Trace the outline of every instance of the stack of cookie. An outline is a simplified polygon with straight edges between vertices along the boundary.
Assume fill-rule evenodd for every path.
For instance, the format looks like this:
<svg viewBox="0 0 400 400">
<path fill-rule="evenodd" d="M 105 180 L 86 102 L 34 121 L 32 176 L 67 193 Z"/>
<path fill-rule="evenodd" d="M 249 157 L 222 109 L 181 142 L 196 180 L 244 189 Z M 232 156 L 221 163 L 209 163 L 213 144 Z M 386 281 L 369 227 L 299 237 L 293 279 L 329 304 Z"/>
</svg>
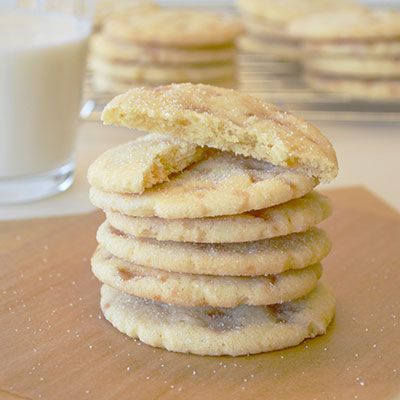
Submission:
<svg viewBox="0 0 400 400">
<path fill-rule="evenodd" d="M 312 125 L 259 100 L 231 90 L 198 84 L 176 84 L 162 87 L 134 89 L 113 99 L 106 107 L 102 116 L 104 122 L 154 132 L 104 153 L 90 167 L 88 177 L 92 186 L 90 194 L 92 203 L 105 211 L 107 219 L 99 228 L 97 236 L 99 246 L 92 259 L 92 271 L 103 282 L 101 304 L 104 315 L 117 329 L 148 344 L 174 351 L 208 355 L 239 355 L 269 351 L 295 345 L 306 339 L 325 332 L 334 314 L 334 297 L 319 281 L 322 271 L 320 262 L 330 251 L 330 242 L 325 232 L 314 226 L 329 216 L 331 210 L 327 199 L 313 190 L 319 182 L 332 180 L 337 173 L 336 155 L 329 141 Z"/>
<path fill-rule="evenodd" d="M 400 99 L 400 13 L 395 11 L 360 9 L 353 9 L 332 13 L 323 13 L 299 20 L 292 24 L 289 28 L 290 33 L 295 37 L 301 36 L 304 41 L 304 67 L 306 79 L 312 87 L 321 90 L 346 94 L 352 97 L 362 99 Z"/>
<path fill-rule="evenodd" d="M 299 18 L 318 12 L 326 10 L 349 5 L 351 1 L 343 0 L 238 0 L 237 5 L 243 17 L 243 20 L 248 34 L 240 38 L 240 46 L 243 51 L 255 53 L 261 53 L 267 55 L 272 58 L 291 61 L 298 61 L 301 57 L 300 36 L 290 35 L 287 29 L 289 24 Z"/>
<path fill-rule="evenodd" d="M 102 31 L 94 36 L 91 42 L 90 67 L 93 71 L 93 85 L 96 90 L 104 92 L 119 92 L 133 86 L 175 82 L 194 82 L 213 83 L 221 85 L 232 85 L 235 79 L 235 40 L 242 31 L 242 24 L 235 18 L 200 11 L 172 9 L 168 10 L 151 8 L 112 19 L 105 23 Z"/>
</svg>

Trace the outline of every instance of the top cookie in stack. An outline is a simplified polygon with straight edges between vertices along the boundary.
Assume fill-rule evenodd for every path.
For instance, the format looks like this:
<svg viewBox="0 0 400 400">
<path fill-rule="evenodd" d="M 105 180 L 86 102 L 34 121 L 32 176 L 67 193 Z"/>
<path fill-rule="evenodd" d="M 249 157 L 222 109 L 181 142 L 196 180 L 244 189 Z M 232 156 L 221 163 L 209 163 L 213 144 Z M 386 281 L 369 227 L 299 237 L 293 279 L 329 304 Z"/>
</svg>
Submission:
<svg viewBox="0 0 400 400">
<path fill-rule="evenodd" d="M 140 83 L 150 84 L 189 81 L 194 82 L 230 84 L 235 78 L 235 40 L 242 30 L 241 24 L 236 18 L 199 11 L 172 9 L 153 9 L 132 13 L 106 22 L 102 31 L 94 36 L 91 42 L 91 54 L 90 65 L 94 72 L 94 86 L 101 91 L 119 92 Z"/>
<path fill-rule="evenodd" d="M 261 53 L 280 60 L 296 61 L 301 58 L 300 36 L 290 35 L 287 29 L 289 24 L 299 18 L 321 12 L 338 8 L 349 7 L 354 7 L 354 3 L 349 0 L 238 0 L 237 5 L 243 16 L 243 20 L 245 24 L 248 34 L 240 39 L 240 46 L 245 51 Z"/>
<path fill-rule="evenodd" d="M 324 333 L 334 314 L 334 299 L 328 290 L 318 282 L 322 272 L 321 261 L 330 251 L 330 242 L 326 234 L 315 226 L 331 214 L 328 199 L 312 190 L 321 181 L 328 182 L 337 175 L 336 155 L 329 141 L 312 125 L 255 98 L 230 90 L 205 85 L 175 84 L 151 89 L 137 88 L 117 97 L 108 104 L 103 113 L 103 122 L 155 132 L 103 153 L 90 167 L 88 176 L 91 186 L 91 202 L 106 212 L 107 220 L 100 226 L 97 236 L 99 246 L 92 259 L 92 270 L 103 284 L 101 305 L 106 318 L 120 330 L 149 344 L 175 351 L 214 355 L 239 355 L 273 350 L 297 344 L 306 338 Z"/>
<path fill-rule="evenodd" d="M 296 21 L 288 29 L 294 37 L 301 37 L 304 41 L 304 63 L 307 78 L 310 84 L 316 88 L 335 92 L 344 93 L 356 98 L 400 99 L 400 13 L 395 11 L 360 9 L 322 13 Z"/>
<path fill-rule="evenodd" d="M 138 10 L 142 10 L 147 9 L 147 10 L 159 8 L 152 0 L 96 0 L 94 13 L 93 24 L 94 31 L 100 30 L 103 24 L 108 20 L 126 15 L 129 13 L 137 12 Z"/>
</svg>

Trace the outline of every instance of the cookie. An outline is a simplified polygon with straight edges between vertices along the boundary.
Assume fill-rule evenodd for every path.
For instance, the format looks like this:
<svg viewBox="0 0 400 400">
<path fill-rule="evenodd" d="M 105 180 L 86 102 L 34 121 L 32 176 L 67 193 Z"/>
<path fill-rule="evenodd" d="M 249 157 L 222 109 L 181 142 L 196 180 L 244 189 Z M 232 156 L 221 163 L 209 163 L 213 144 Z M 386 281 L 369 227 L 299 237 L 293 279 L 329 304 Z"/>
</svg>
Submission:
<svg viewBox="0 0 400 400">
<path fill-rule="evenodd" d="M 267 23 L 262 19 L 252 16 L 253 15 L 244 14 L 243 18 L 243 23 L 247 32 L 255 36 L 259 36 L 266 37 L 273 39 L 285 39 L 289 41 L 297 41 L 287 33 L 286 24 L 274 22 L 270 21 Z"/>
<path fill-rule="evenodd" d="M 220 63 L 191 65 L 181 64 L 177 65 L 163 64 L 152 64 L 129 62 L 119 62 L 115 61 L 111 62 L 108 60 L 92 55 L 90 62 L 90 68 L 96 73 L 113 79 L 126 81 L 131 80 L 141 82 L 155 83 L 178 82 L 208 82 L 218 80 L 226 79 L 235 75 L 236 71 L 236 67 L 234 63 Z"/>
<path fill-rule="evenodd" d="M 349 56 L 326 56 L 323 55 L 315 57 L 311 57 L 305 60 L 304 65 L 309 74 L 315 73 L 323 75 L 337 76 L 338 77 L 366 79 L 371 78 L 381 79 L 388 78 L 400 78 L 400 59 L 392 58 L 383 58 L 348 55 Z"/>
<path fill-rule="evenodd" d="M 94 90 L 98 92 L 108 94 L 115 95 L 126 91 L 135 87 L 152 86 L 151 83 L 147 83 L 142 81 L 128 80 L 120 80 L 116 79 L 97 73 L 91 76 L 90 82 Z M 232 88 L 237 86 L 236 74 L 235 76 L 227 77 L 221 80 L 210 81 L 212 84 L 219 87 Z"/>
<path fill-rule="evenodd" d="M 329 56 L 337 56 L 350 55 L 354 57 L 385 57 L 390 59 L 392 58 L 396 59 L 400 58 L 400 41 L 354 41 L 354 40 L 347 43 L 342 41 L 337 43 L 333 42 L 305 42 L 303 50 L 307 57 L 322 56 L 320 55 Z"/>
<path fill-rule="evenodd" d="M 341 10 L 333 12 L 325 12 L 302 18 L 291 23 L 287 31 L 293 36 L 302 38 L 311 41 L 360 40 L 360 41 L 377 40 L 397 40 L 400 36 L 400 26 L 399 22 L 400 16 L 400 12 L 396 11 L 379 9 L 362 9 L 352 8 L 348 10 Z"/>
<path fill-rule="evenodd" d="M 236 51 L 234 44 L 228 44 L 220 46 L 197 48 L 159 47 L 141 45 L 136 45 L 130 42 L 117 41 L 107 37 L 102 34 L 96 34 L 91 38 L 90 45 L 91 52 L 100 58 L 110 60 L 131 62 L 134 61 L 150 64 L 206 64 L 218 62 L 231 62 L 235 61 Z"/>
<path fill-rule="evenodd" d="M 129 13 L 131 15 L 138 12 L 142 15 L 146 12 L 152 12 L 159 7 L 148 0 L 144 2 L 140 1 L 139 2 L 130 0 L 97 0 L 95 3 L 94 22 L 94 27 L 98 29 L 104 24 L 104 22 L 112 18 L 119 18 L 125 16 Z"/>
<path fill-rule="evenodd" d="M 95 206 L 107 210 L 117 211 L 126 215 L 145 217 L 157 217 L 170 219 L 189 218 L 200 218 L 213 216 L 238 214 L 251 210 L 256 210 L 270 207 L 297 198 L 301 197 L 312 190 L 318 182 L 297 169 L 291 169 L 275 166 L 266 162 L 222 152 L 214 151 L 206 158 L 177 174 L 170 177 L 169 181 L 149 189 L 140 195 L 105 192 L 93 186 L 90 191 L 90 199 Z M 119 184 L 118 177 L 112 183 L 116 188 Z"/>
<path fill-rule="evenodd" d="M 231 216 L 194 219 L 163 219 L 155 217 L 142 218 L 138 217 L 131 217 L 112 211 L 106 211 L 107 220 L 114 228 L 137 237 L 152 238 L 161 241 L 195 242 L 200 243 L 235 243 L 252 241 L 287 235 L 291 233 L 306 231 L 328 217 L 331 213 L 331 205 L 327 198 L 316 192 L 312 192 L 300 198 L 269 208 Z"/>
<path fill-rule="evenodd" d="M 143 299 L 120 292 L 103 284 L 101 291 L 101 307 L 105 317 L 115 328 L 133 338 L 138 338 L 143 342 L 152 346 L 164 348 L 171 351 L 204 355 L 227 355 L 236 356 L 271 351 L 297 345 L 305 339 L 324 334 L 334 316 L 335 308 L 335 300 L 330 291 L 320 284 L 307 296 L 298 300 L 267 306 L 252 306 L 242 305 L 236 308 L 186 307 L 175 306 Z"/>
<path fill-rule="evenodd" d="M 144 84 L 143 82 L 139 82 L 132 80 L 133 81 L 125 80 L 127 81 L 122 80 L 118 80 L 107 77 L 100 74 L 92 74 L 90 78 L 90 82 L 91 86 L 96 92 L 109 94 L 114 95 L 128 90 L 135 87 L 140 86 L 142 87 Z"/>
<path fill-rule="evenodd" d="M 138 44 L 147 44 L 153 46 L 198 47 L 232 43 L 238 35 L 242 34 L 243 28 L 239 19 L 231 16 L 214 14 L 207 12 L 184 9 L 161 9 L 148 14 L 144 17 L 139 14 L 129 15 L 123 18 L 111 20 L 104 25 L 104 34 L 109 37 L 120 40 L 132 42 Z"/>
<path fill-rule="evenodd" d="M 153 88 L 136 88 L 114 98 L 105 108 L 102 114 L 102 120 L 107 124 L 119 125 L 151 132 L 167 133 L 200 145 L 204 145 L 267 161 L 280 166 L 301 168 L 311 176 L 316 176 L 320 181 L 328 182 L 336 176 L 338 168 L 335 152 L 331 144 L 317 128 L 305 121 L 251 96 L 231 90 L 200 84 L 196 85 L 188 84 L 175 84 Z"/>
<path fill-rule="evenodd" d="M 266 38 L 262 38 L 249 35 L 243 35 L 238 41 L 238 46 L 243 52 L 248 53 L 252 53 L 261 54 L 271 58 L 282 60 L 292 61 L 296 61 L 300 59 L 302 54 L 299 45 L 295 42 L 292 43 L 287 41 L 279 43 L 275 41 L 271 41 Z"/>
<path fill-rule="evenodd" d="M 313 227 L 308 231 L 254 242 L 215 244 L 205 244 L 181 242 L 161 242 L 154 239 L 137 238 L 122 232 L 114 228 L 106 221 L 99 228 L 97 232 L 97 242 L 109 252 L 115 256 L 143 266 L 174 272 L 213 275 L 248 276 L 280 273 L 289 269 L 300 269 L 320 261 L 329 253 L 331 245 L 328 237 L 324 231 Z"/>
<path fill-rule="evenodd" d="M 300 270 L 290 270 L 281 274 L 263 276 L 247 277 L 218 276 L 208 275 L 199 275 L 169 272 L 140 266 L 115 257 L 99 246 L 92 258 L 92 272 L 100 281 L 116 289 L 136 296 L 166 303 L 184 306 L 201 306 L 234 307 L 242 304 L 255 305 L 264 305 L 284 302 L 304 296 L 314 289 L 322 273 L 322 266 L 318 263 Z"/>
<path fill-rule="evenodd" d="M 159 183 L 166 181 L 171 174 L 181 171 L 191 164 L 201 159 L 205 154 L 205 150 L 197 146 L 167 135 L 149 134 L 128 143 L 112 148 L 101 155 L 93 162 L 88 171 L 88 180 L 90 184 L 105 191 L 117 191 L 121 193 L 141 193 L 145 190 Z"/>
<path fill-rule="evenodd" d="M 355 5 L 356 2 L 344 0 L 261 0 L 238 0 L 237 3 L 239 10 L 248 15 L 259 18 L 267 23 L 275 23 L 286 24 L 301 17 L 320 12 L 339 8 L 360 7 Z"/>
<path fill-rule="evenodd" d="M 382 100 L 395 101 L 400 99 L 400 79 L 386 80 L 376 80 L 372 79 L 368 80 L 356 79 L 347 79 L 344 77 L 339 78 L 313 74 L 305 76 L 306 82 L 313 88 L 317 90 L 329 92 L 360 100 Z"/>
</svg>

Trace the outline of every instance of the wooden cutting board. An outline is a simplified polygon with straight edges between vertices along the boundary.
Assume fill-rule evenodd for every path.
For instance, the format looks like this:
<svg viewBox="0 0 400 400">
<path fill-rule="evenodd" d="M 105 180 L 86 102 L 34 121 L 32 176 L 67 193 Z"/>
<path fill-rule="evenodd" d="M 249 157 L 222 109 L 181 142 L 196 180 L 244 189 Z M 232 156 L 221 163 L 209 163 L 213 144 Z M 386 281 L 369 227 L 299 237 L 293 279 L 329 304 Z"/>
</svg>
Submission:
<svg viewBox="0 0 400 400">
<path fill-rule="evenodd" d="M 89 259 L 95 247 L 95 230 L 104 217 L 100 212 L 71 217 L 0 223 L 0 398 L 5 399 L 239 399 L 363 399 L 380 400 L 393 399 L 400 395 L 400 222 L 398 214 L 362 188 L 329 192 L 335 204 L 335 214 L 324 226 L 332 236 L 335 248 L 325 262 L 324 280 L 329 283 L 337 298 L 337 316 L 327 334 L 291 349 L 247 357 L 204 357 L 170 353 L 161 349 L 154 349 L 122 335 L 103 319 L 99 309 L 99 284 L 90 273 Z"/>
</svg>

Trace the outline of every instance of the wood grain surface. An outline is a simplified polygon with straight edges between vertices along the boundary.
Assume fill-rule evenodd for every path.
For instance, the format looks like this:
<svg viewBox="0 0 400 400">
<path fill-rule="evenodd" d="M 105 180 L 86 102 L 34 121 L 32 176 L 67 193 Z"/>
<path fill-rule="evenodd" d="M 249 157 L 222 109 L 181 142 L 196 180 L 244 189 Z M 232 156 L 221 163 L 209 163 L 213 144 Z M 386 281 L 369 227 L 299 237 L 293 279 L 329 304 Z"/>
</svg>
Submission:
<svg viewBox="0 0 400 400">
<path fill-rule="evenodd" d="M 275 399 L 317 400 L 332 399 L 360 399 L 383 400 L 399 398 L 400 392 L 400 221 L 397 213 L 363 189 L 354 188 L 329 192 L 335 206 L 334 216 L 324 224 L 334 242 L 334 249 L 324 263 L 325 271 L 323 279 L 333 290 L 337 298 L 337 317 L 326 335 L 282 351 L 246 357 L 207 357 L 170 353 L 161 349 L 155 349 L 128 338 L 116 331 L 102 316 L 99 309 L 99 284 L 90 273 L 90 257 L 95 247 L 95 230 L 103 218 L 102 212 L 70 217 L 0 223 L 0 399 L 9 399 Z"/>
</svg>

